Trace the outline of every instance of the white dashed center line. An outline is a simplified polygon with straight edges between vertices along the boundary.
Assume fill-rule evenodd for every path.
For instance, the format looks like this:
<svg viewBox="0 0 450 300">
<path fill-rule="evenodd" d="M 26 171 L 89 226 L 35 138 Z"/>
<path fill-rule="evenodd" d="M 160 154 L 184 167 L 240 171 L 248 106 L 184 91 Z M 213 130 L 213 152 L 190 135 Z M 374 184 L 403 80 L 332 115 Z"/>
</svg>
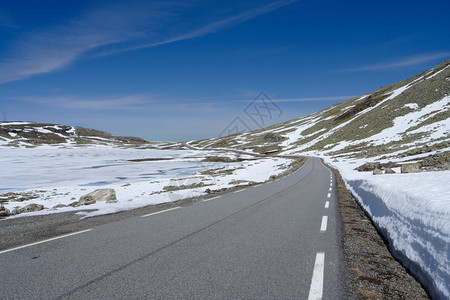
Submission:
<svg viewBox="0 0 450 300">
<path fill-rule="evenodd" d="M 330 202 L 328 201 L 326 201 L 325 206 L 326 209 L 330 207 L 329 206 Z"/>
<path fill-rule="evenodd" d="M 181 208 L 179 207 L 175 207 L 173 208 L 172 208 L 165 210 L 153 213 L 151 213 L 146 215 L 140 216 L 143 217 L 148 217 L 154 215 L 160 214 L 166 212 L 177 209 Z"/>
<path fill-rule="evenodd" d="M 52 238 L 37 242 L 21 246 L 5 250 L 1 251 L 0 250 L 0 254 L 24 248 L 43 243 L 59 239 L 75 235 L 90 231 L 93 229 L 88 229 L 86 230 L 80 231 Z"/>
<path fill-rule="evenodd" d="M 320 230 L 321 232 L 325 232 L 327 228 L 327 222 L 328 218 L 327 216 L 323 216 L 322 219 Z"/>
<path fill-rule="evenodd" d="M 327 196 L 327 198 L 330 198 L 331 197 L 331 193 L 328 193 Z"/>
<path fill-rule="evenodd" d="M 320 252 L 316 254 L 316 256 L 313 273 L 312 280 L 309 293 L 308 300 L 317 300 L 322 299 L 323 289 L 324 268 L 324 264 L 325 254 L 326 253 Z"/>
<path fill-rule="evenodd" d="M 203 200 L 203 202 L 206 202 L 220 198 L 220 196 L 217 196 L 215 197 Z"/>
</svg>

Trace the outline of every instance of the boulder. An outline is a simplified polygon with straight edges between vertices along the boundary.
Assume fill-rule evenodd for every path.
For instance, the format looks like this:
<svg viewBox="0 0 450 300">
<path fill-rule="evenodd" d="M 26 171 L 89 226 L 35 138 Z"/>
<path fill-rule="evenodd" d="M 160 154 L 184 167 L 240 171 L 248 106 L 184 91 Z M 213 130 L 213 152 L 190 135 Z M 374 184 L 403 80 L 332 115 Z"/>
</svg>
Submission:
<svg viewBox="0 0 450 300">
<path fill-rule="evenodd" d="M 6 217 L 10 215 L 10 211 L 6 208 L 4 206 L 0 206 L 0 217 Z"/>
<path fill-rule="evenodd" d="M 39 211 L 44 209 L 44 206 L 40 204 L 38 204 L 32 203 L 19 209 L 20 212 L 23 213 Z"/>
<path fill-rule="evenodd" d="M 78 202 L 79 205 L 88 205 L 104 201 L 107 203 L 116 203 L 117 201 L 116 194 L 114 189 L 98 189 L 88 194 L 81 196 L 79 201 Z"/>
<path fill-rule="evenodd" d="M 67 206 L 76 207 L 80 206 L 80 205 L 78 201 L 76 201 L 71 203 Z"/>
<path fill-rule="evenodd" d="M 356 168 L 356 170 L 361 172 L 368 171 L 374 171 L 375 169 L 379 169 L 381 166 L 382 165 L 378 162 L 375 163 L 369 162 L 366 163 Z"/>
<path fill-rule="evenodd" d="M 403 165 L 401 168 L 401 173 L 415 173 L 420 172 L 420 168 L 419 164 L 406 164 L 408 165 Z"/>
<path fill-rule="evenodd" d="M 396 163 L 390 161 L 386 163 L 374 162 L 368 162 L 356 168 L 356 170 L 362 172 L 369 171 L 373 171 L 376 169 L 382 169 L 400 167 L 400 165 Z"/>
<path fill-rule="evenodd" d="M 373 170 L 373 175 L 379 175 L 383 174 L 383 171 L 380 169 L 377 168 Z"/>
<path fill-rule="evenodd" d="M 395 174 L 396 172 L 390 168 L 388 166 L 385 170 L 385 174 Z"/>
<path fill-rule="evenodd" d="M 67 205 L 63 204 L 57 204 L 59 205 L 55 205 L 52 209 L 53 210 L 57 210 L 55 209 L 67 207 Z"/>
<path fill-rule="evenodd" d="M 16 215 L 21 213 L 23 212 L 21 208 L 19 207 L 21 206 L 18 206 L 16 207 L 12 210 L 10 214 L 12 215 Z"/>
</svg>

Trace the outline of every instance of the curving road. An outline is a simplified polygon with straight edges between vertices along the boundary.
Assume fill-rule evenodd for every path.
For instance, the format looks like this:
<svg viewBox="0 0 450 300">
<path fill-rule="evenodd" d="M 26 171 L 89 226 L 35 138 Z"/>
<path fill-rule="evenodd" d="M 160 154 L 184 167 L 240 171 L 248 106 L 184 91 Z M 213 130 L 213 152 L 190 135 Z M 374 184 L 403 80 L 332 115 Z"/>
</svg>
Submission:
<svg viewBox="0 0 450 300">
<path fill-rule="evenodd" d="M 334 189 L 334 178 L 330 171 L 316 158 L 309 158 L 303 167 L 290 175 L 276 181 L 227 194 L 188 206 L 133 218 L 96 227 L 90 230 L 22 248 L 0 251 L 0 264 L 2 272 L 1 299 L 51 299 L 60 298 L 81 299 L 104 298 L 216 298 L 321 299 L 345 299 L 345 274 L 341 235 L 341 227 Z"/>
</svg>

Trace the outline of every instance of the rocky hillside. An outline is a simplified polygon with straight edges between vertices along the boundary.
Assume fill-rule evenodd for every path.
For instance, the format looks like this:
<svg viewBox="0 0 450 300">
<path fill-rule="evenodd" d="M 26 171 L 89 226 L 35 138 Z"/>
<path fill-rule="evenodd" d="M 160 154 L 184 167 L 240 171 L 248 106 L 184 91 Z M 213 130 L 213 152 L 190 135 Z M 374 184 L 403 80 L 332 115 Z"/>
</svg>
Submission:
<svg viewBox="0 0 450 300">
<path fill-rule="evenodd" d="M 124 137 L 116 136 L 107 132 L 79 127 L 75 127 L 63 125 L 31 122 L 0 122 L 0 146 L 21 146 L 30 147 L 47 144 L 64 145 L 62 144 L 73 145 L 104 144 L 139 144 L 148 143 L 144 140 L 136 137 Z"/>
<path fill-rule="evenodd" d="M 433 153 L 424 159 L 423 166 L 449 168 L 450 131 L 450 59 L 434 68 L 397 83 L 383 87 L 375 91 L 334 105 L 311 115 L 275 125 L 264 129 L 225 137 L 191 142 L 190 146 L 201 147 L 223 147 L 263 153 L 294 154 L 310 154 L 319 153 L 334 157 L 359 158 L 368 158 L 383 155 L 387 158 L 402 158 L 406 162 L 411 155 Z"/>
</svg>

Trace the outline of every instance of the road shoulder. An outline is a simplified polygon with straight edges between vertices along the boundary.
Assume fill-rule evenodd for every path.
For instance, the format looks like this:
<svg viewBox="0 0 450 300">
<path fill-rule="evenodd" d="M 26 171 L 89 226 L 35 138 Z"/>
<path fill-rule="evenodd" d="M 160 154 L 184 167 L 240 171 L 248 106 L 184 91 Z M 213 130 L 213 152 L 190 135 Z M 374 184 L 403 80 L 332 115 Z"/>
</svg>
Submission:
<svg viewBox="0 0 450 300">
<path fill-rule="evenodd" d="M 342 217 L 343 231 L 343 243 L 350 288 L 348 299 L 430 299 L 423 287 L 391 254 L 386 243 L 380 235 L 370 220 L 347 189 L 339 171 L 330 167 L 335 174 L 340 213 Z"/>
</svg>

